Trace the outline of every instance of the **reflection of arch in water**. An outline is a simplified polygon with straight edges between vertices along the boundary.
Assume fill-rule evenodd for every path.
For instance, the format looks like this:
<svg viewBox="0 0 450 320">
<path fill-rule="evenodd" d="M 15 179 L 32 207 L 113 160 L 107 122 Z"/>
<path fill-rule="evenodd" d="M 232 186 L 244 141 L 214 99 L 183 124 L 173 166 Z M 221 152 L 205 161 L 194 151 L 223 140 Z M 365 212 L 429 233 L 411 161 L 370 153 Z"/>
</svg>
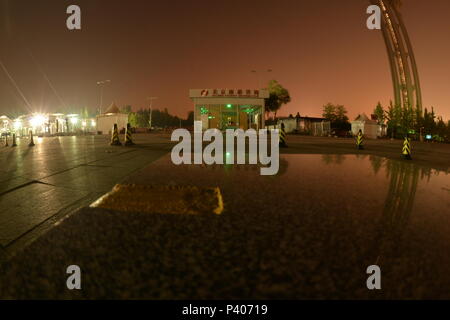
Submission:
<svg viewBox="0 0 450 320">
<path fill-rule="evenodd" d="M 400 12 L 401 0 L 370 0 L 371 3 L 379 6 L 382 12 L 382 32 L 385 42 L 389 59 L 394 90 L 394 94 L 395 104 L 407 108 L 413 107 L 422 108 L 422 100 L 418 69 L 410 40 Z"/>
<path fill-rule="evenodd" d="M 394 251 L 399 240 L 405 228 L 409 221 L 410 214 L 412 210 L 420 176 L 423 171 L 418 167 L 412 164 L 404 162 L 392 160 L 386 160 L 385 167 L 390 180 L 388 191 L 379 228 L 379 233 L 375 240 L 375 249 L 377 253 L 377 260 L 382 256 Z"/>
</svg>

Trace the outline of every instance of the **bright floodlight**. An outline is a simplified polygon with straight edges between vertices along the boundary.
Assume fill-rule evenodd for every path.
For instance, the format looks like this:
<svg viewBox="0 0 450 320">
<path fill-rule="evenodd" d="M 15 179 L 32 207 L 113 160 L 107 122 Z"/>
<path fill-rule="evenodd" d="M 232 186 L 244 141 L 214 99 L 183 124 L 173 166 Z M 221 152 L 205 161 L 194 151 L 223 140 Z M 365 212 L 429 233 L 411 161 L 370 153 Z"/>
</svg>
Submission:
<svg viewBox="0 0 450 320">
<path fill-rule="evenodd" d="M 35 115 L 30 119 L 30 123 L 33 128 L 40 127 L 38 126 L 43 126 L 46 121 L 46 118 L 42 115 Z"/>
<path fill-rule="evenodd" d="M 76 124 L 78 123 L 78 118 L 74 117 L 70 119 L 70 122 L 75 125 Z"/>
<path fill-rule="evenodd" d="M 16 120 L 15 122 L 14 120 L 14 129 L 16 130 L 20 130 L 22 127 L 22 122 L 20 120 Z"/>
<path fill-rule="evenodd" d="M 96 126 L 96 121 L 94 120 L 91 121 L 91 126 L 94 127 Z"/>
</svg>

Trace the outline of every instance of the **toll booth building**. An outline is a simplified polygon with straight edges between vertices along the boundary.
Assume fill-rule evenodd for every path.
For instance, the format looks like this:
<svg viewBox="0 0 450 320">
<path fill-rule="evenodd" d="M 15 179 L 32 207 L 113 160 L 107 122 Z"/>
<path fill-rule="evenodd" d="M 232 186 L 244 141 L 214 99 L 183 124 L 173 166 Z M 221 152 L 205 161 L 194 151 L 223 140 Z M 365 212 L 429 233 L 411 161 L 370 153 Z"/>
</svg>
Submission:
<svg viewBox="0 0 450 320">
<path fill-rule="evenodd" d="M 264 128 L 265 99 L 270 97 L 268 90 L 218 89 L 194 89 L 190 91 L 190 97 L 195 106 L 194 111 L 194 117 L 195 121 L 201 121 L 203 130 L 212 129 L 216 128 L 220 130 L 233 129 L 241 129 L 245 130 L 252 129 L 258 130 Z"/>
</svg>

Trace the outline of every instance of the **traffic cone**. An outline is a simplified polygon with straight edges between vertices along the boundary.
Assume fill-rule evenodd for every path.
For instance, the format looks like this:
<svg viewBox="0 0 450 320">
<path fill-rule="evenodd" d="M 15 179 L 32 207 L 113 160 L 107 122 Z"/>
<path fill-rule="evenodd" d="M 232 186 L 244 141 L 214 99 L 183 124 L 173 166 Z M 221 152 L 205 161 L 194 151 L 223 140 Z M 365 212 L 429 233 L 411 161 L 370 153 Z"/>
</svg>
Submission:
<svg viewBox="0 0 450 320">
<path fill-rule="evenodd" d="M 279 147 L 283 148 L 287 148 L 288 146 L 286 142 L 286 135 L 285 126 L 283 122 L 281 125 L 281 128 L 279 134 Z"/>
<path fill-rule="evenodd" d="M 35 145 L 33 136 L 33 132 L 34 131 L 30 130 L 30 140 L 29 147 L 34 147 Z"/>
<path fill-rule="evenodd" d="M 362 150 L 364 149 L 363 142 L 363 135 L 362 130 L 359 130 L 356 141 L 357 147 L 358 150 Z"/>
<path fill-rule="evenodd" d="M 111 146 L 120 146 L 122 145 L 119 138 L 118 128 L 117 124 L 114 124 L 112 135 Z"/>
<path fill-rule="evenodd" d="M 131 126 L 129 122 L 127 125 L 125 137 L 125 146 L 131 146 L 136 145 L 133 142 L 132 137 Z"/>
<path fill-rule="evenodd" d="M 17 147 L 16 139 L 16 135 L 14 132 L 13 134 L 12 147 Z"/>
<path fill-rule="evenodd" d="M 411 147 L 410 140 L 407 135 L 406 137 L 405 135 L 405 139 L 403 145 L 402 155 L 404 159 L 408 160 L 412 160 L 411 153 Z"/>
<path fill-rule="evenodd" d="M 8 147 L 9 146 L 8 139 L 8 135 L 5 135 L 5 145 L 3 146 Z"/>
</svg>

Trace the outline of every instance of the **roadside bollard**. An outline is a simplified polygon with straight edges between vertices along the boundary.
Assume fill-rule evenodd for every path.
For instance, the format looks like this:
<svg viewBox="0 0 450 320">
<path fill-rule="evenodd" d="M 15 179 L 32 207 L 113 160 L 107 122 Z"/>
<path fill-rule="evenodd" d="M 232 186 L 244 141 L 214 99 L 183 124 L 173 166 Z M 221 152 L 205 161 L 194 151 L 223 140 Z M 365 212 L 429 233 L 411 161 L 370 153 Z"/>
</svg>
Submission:
<svg viewBox="0 0 450 320">
<path fill-rule="evenodd" d="M 358 133 L 356 141 L 357 147 L 358 150 L 362 150 L 364 149 L 363 142 L 363 134 L 361 128 Z"/>
<path fill-rule="evenodd" d="M 279 134 L 279 147 L 283 148 L 287 148 L 288 146 L 286 142 L 286 135 L 285 126 L 283 122 L 281 125 L 281 128 Z"/>
<path fill-rule="evenodd" d="M 403 145 L 402 155 L 404 159 L 408 160 L 412 160 L 411 153 L 411 147 L 410 140 L 407 135 L 406 137 L 405 135 L 405 139 Z"/>
<path fill-rule="evenodd" d="M 133 143 L 132 136 L 131 127 L 130 123 L 127 123 L 127 126 L 125 136 L 125 146 L 131 146 L 136 145 Z"/>
<path fill-rule="evenodd" d="M 122 145 L 120 141 L 118 130 L 118 128 L 117 124 L 114 124 L 113 130 L 112 133 L 111 146 L 120 146 Z"/>
<path fill-rule="evenodd" d="M 29 147 L 34 147 L 35 145 L 34 141 L 33 132 L 34 131 L 30 130 L 30 140 Z"/>
</svg>

